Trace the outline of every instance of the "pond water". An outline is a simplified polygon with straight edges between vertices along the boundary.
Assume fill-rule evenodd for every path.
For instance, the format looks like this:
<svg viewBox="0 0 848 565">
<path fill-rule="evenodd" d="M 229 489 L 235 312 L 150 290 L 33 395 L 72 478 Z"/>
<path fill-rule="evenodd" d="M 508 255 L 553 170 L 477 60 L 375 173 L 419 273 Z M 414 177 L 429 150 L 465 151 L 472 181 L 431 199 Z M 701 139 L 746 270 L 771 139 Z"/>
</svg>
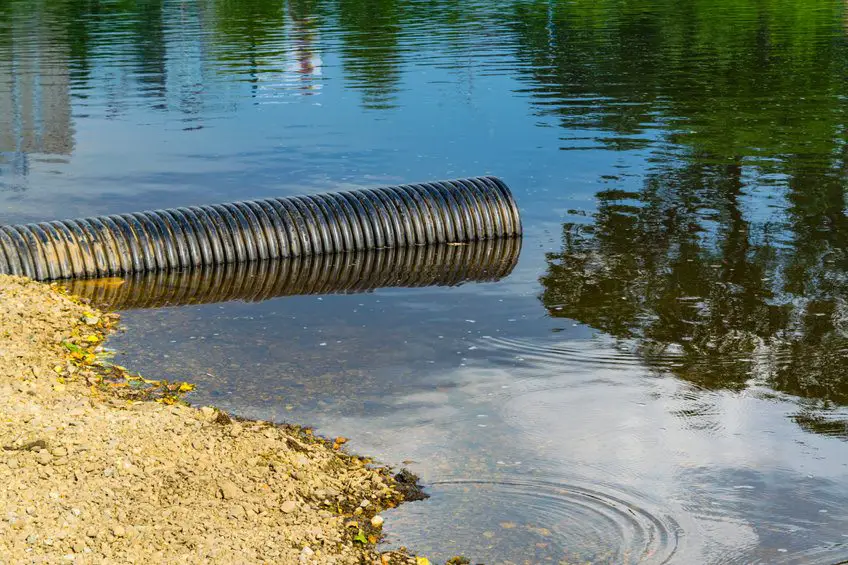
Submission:
<svg viewBox="0 0 848 565">
<path fill-rule="evenodd" d="M 496 266 L 473 267 L 492 249 L 357 258 L 311 264 L 311 283 L 273 282 L 290 271 L 215 273 L 200 281 L 132 282 L 136 291 L 116 297 L 130 331 L 112 340 L 125 363 L 148 374 L 181 377 L 198 383 L 192 402 L 216 404 L 244 416 L 314 425 L 321 434 L 348 436 L 353 450 L 420 473 L 432 498 L 386 513 L 387 546 L 406 545 L 438 562 L 459 552 L 483 563 L 834 563 L 848 559 L 848 226 L 845 199 L 848 174 L 848 17 L 843 2 L 824 0 L 594 0 L 548 1 L 370 0 L 48 1 L 0 0 L 0 222 L 18 222 L 492 174 L 512 186 L 526 230 L 520 249 L 497 248 Z M 257 277 L 270 281 L 266 291 L 240 287 Z M 432 266 L 431 272 L 408 275 L 409 265 Z"/>
</svg>

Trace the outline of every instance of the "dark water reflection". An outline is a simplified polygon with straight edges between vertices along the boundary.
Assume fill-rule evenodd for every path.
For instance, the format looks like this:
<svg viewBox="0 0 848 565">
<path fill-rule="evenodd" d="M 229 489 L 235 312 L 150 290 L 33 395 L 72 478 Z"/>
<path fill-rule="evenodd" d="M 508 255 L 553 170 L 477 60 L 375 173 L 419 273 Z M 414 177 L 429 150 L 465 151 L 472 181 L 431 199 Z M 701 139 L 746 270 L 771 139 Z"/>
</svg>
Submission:
<svg viewBox="0 0 848 565">
<path fill-rule="evenodd" d="M 225 270 L 189 279 L 164 277 L 96 290 L 131 306 L 170 305 L 127 312 L 130 333 L 113 341 L 133 367 L 198 381 L 197 403 L 213 402 L 247 416 L 312 423 L 323 433 L 348 435 L 354 448 L 421 472 L 433 497 L 387 515 L 390 544 L 407 544 L 437 559 L 461 552 L 485 563 L 593 562 L 832 563 L 848 559 L 848 331 L 846 221 L 848 54 L 845 5 L 835 0 L 584 1 L 306 0 L 61 2 L 0 0 L 0 222 L 16 222 L 485 174 L 498 174 L 512 186 L 521 207 L 526 234 L 519 262 L 493 274 L 439 270 L 464 257 L 458 249 L 448 262 L 421 255 L 434 271 L 373 285 L 355 258 L 309 264 L 310 282 L 347 281 L 363 294 L 304 295 L 290 271 Z"/>
</svg>

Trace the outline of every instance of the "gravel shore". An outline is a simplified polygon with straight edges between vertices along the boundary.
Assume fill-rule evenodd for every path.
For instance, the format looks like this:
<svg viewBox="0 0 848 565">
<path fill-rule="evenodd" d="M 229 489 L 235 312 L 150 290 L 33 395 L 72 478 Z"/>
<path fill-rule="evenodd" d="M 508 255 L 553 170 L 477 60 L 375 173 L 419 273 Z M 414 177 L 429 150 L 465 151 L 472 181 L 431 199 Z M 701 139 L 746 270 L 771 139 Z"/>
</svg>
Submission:
<svg viewBox="0 0 848 565">
<path fill-rule="evenodd" d="M 137 382 L 103 360 L 103 342 L 118 316 L 99 312 L 47 285 L 15 277 L 0 276 L 0 479 L 5 488 L 0 489 L 0 563 L 378 563 L 417 563 L 402 553 L 379 554 L 374 547 L 381 534 L 381 510 L 398 505 L 404 498 L 401 484 L 386 470 L 343 452 L 344 438 L 324 442 L 302 428 L 236 420 L 210 407 L 192 408 L 178 401 L 179 394 L 192 388 L 186 384 Z"/>
</svg>

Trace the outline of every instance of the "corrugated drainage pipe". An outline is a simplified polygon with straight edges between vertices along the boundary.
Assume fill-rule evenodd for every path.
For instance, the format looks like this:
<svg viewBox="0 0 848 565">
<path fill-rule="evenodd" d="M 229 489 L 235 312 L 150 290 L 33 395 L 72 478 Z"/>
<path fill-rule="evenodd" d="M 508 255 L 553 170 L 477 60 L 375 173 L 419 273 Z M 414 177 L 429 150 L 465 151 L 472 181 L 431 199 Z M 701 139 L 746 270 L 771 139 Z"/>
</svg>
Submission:
<svg viewBox="0 0 848 565">
<path fill-rule="evenodd" d="M 107 276 L 279 258 L 327 254 L 372 249 L 404 247 L 436 243 L 459 243 L 522 235 L 518 209 L 507 185 L 493 176 L 466 179 L 214 205 L 0 227 L 0 273 L 23 275 L 38 280 Z"/>
<path fill-rule="evenodd" d="M 282 259 L 196 267 L 188 270 L 135 273 L 120 277 L 93 279 L 73 279 L 60 282 L 71 294 L 89 299 L 97 306 L 112 310 L 123 310 L 221 302 L 233 300 L 255 302 L 283 296 L 315 294 L 354 294 L 386 287 L 454 286 L 469 282 L 495 281 L 508 275 L 516 265 L 521 249 L 521 238 L 501 238 L 464 244 L 443 244 L 376 250 L 366 250 L 341 254 L 295 257 Z"/>
</svg>

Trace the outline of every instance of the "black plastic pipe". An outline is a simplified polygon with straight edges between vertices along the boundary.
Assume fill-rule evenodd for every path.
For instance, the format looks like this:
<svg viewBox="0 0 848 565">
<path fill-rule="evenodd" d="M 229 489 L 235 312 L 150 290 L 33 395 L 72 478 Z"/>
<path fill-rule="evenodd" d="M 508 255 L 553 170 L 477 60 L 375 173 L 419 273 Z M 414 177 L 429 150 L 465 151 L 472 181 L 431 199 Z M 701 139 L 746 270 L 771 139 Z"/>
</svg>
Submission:
<svg viewBox="0 0 848 565">
<path fill-rule="evenodd" d="M 93 279 L 75 279 L 59 282 L 72 294 L 88 299 L 97 306 L 112 310 L 126 310 L 241 300 L 255 302 L 282 296 L 316 294 L 348 294 L 365 292 L 384 287 L 454 286 L 469 282 L 495 281 L 510 274 L 517 262 L 521 248 L 521 238 L 503 238 L 464 244 L 445 244 L 295 257 L 283 259 L 204 266 L 182 271 L 139 272 L 119 278 Z"/>
<path fill-rule="evenodd" d="M 0 227 L 0 273 L 23 275 L 38 280 L 109 276 L 284 258 L 441 243 L 461 243 L 522 235 L 518 209 L 507 185 L 493 176 L 466 179 L 272 199 Z"/>
</svg>

